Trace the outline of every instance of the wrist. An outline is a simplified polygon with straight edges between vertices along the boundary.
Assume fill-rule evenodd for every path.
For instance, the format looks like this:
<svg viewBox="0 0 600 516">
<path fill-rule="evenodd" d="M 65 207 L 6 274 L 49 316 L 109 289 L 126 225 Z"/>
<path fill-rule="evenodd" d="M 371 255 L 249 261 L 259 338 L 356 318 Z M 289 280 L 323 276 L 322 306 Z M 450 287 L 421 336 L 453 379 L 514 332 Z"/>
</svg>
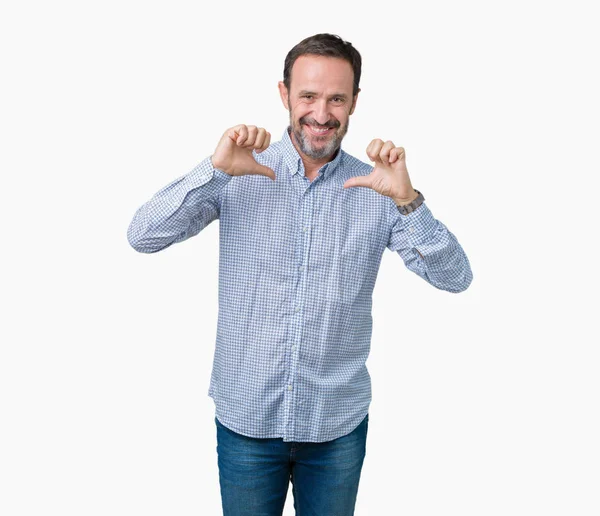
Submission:
<svg viewBox="0 0 600 516">
<path fill-rule="evenodd" d="M 412 191 L 408 197 L 392 197 L 392 198 L 394 202 L 397 206 L 404 206 L 409 204 L 413 201 L 418 197 L 419 193 L 413 189 L 412 190 Z"/>
<path fill-rule="evenodd" d="M 415 189 L 415 193 L 418 195 L 412 201 L 406 204 L 396 204 L 397 209 L 401 214 L 406 216 L 416 210 L 420 206 L 421 206 L 425 199 L 422 193 Z M 401 202 L 405 199 L 400 199 Z"/>
<path fill-rule="evenodd" d="M 227 174 L 228 175 L 232 176 L 234 175 L 217 164 L 213 161 L 213 155 L 210 156 L 210 161 L 213 168 L 216 169 L 217 169 Z"/>
</svg>

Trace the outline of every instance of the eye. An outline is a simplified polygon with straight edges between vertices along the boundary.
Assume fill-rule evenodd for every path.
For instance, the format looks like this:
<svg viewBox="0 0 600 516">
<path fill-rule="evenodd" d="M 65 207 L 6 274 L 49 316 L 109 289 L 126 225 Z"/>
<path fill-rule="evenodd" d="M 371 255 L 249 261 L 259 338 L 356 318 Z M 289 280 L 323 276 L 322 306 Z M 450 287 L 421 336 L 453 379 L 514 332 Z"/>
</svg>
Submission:
<svg viewBox="0 0 600 516">
<path fill-rule="evenodd" d="M 343 101 L 343 98 L 339 97 L 334 97 L 333 100 L 335 101 L 339 101 L 339 102 Z"/>
<path fill-rule="evenodd" d="M 310 95 L 302 95 L 303 98 L 311 98 L 314 96 Z"/>
</svg>

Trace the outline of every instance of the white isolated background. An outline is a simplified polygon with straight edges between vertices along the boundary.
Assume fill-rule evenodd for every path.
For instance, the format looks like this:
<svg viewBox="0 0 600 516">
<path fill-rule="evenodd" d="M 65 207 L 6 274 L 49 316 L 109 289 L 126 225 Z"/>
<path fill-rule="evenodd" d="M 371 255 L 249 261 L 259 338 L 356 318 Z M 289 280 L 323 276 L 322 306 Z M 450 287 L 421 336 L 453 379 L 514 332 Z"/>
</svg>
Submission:
<svg viewBox="0 0 600 516">
<path fill-rule="evenodd" d="M 437 290 L 406 269 L 398 254 L 385 251 L 374 294 L 372 351 L 367 364 L 374 384 L 367 448 L 356 508 L 356 515 L 461 516 L 599 515 L 600 451 L 598 316 L 597 190 L 599 125 L 598 20 L 589 2 L 388 2 L 355 4 L 148 2 L 122 0 L 99 2 L 6 2 L 0 9 L 2 225 L 2 312 L 0 362 L 0 515 L 221 515 L 213 400 L 207 396 L 217 323 L 218 220 L 192 239 L 150 256 L 137 253 L 127 244 L 126 231 L 136 209 L 161 188 L 211 154 L 224 130 L 240 122 L 264 126 L 278 141 L 289 120 L 276 91 L 286 53 L 303 38 L 328 31 L 354 43 L 363 56 L 362 91 L 342 148 L 366 162 L 366 145 L 376 137 L 404 146 L 413 185 L 424 193 L 432 213 L 456 235 L 470 259 L 475 281 L 460 295 Z M 291 486 L 284 514 L 293 515 Z"/>
</svg>

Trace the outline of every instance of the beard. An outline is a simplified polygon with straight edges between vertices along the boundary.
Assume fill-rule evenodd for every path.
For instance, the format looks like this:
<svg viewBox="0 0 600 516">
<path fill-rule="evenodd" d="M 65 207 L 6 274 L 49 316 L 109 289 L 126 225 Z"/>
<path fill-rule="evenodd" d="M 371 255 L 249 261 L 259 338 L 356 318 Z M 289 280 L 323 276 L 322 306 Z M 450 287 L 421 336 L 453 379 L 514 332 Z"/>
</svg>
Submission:
<svg viewBox="0 0 600 516">
<path fill-rule="evenodd" d="M 302 152 L 307 156 L 313 159 L 322 159 L 331 156 L 340 148 L 342 140 L 347 132 L 349 125 L 349 117 L 345 125 L 341 125 L 340 122 L 334 119 L 323 125 L 317 123 L 314 119 L 307 117 L 300 118 L 297 122 L 293 120 L 291 110 L 290 111 L 290 126 L 296 141 Z M 331 127 L 338 128 L 334 132 L 323 136 L 314 136 L 308 133 L 303 124 L 308 124 L 323 128 L 324 127 Z"/>
</svg>

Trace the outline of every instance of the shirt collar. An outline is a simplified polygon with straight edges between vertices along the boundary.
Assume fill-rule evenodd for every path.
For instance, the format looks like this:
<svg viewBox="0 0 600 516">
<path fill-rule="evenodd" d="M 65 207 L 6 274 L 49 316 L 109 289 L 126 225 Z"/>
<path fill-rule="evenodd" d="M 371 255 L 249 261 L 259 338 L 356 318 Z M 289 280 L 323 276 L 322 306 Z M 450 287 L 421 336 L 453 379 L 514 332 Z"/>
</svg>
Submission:
<svg viewBox="0 0 600 516">
<path fill-rule="evenodd" d="M 291 175 L 298 173 L 305 175 L 304 165 L 300 156 L 291 139 L 290 132 L 292 126 L 288 126 L 284 131 L 281 141 L 282 145 L 281 148 L 284 160 L 287 165 Z M 333 173 L 338 166 L 340 165 L 343 152 L 340 145 L 336 155 L 332 160 L 322 166 L 319 173 L 322 175 L 324 180 L 329 173 Z"/>
</svg>

